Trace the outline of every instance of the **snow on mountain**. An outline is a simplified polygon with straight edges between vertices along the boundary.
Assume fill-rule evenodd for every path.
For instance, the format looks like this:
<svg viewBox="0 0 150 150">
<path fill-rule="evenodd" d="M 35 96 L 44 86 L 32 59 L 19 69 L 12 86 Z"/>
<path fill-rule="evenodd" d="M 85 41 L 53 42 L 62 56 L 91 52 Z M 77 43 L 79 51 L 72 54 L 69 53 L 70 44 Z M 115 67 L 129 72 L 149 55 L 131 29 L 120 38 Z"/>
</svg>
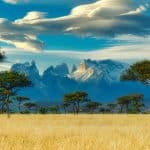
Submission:
<svg viewBox="0 0 150 150">
<path fill-rule="evenodd" d="M 109 60 L 98 61 L 94 61 L 89 59 L 88 60 L 84 60 L 80 63 L 78 67 L 74 72 L 70 74 L 70 78 L 72 78 L 78 81 L 84 82 L 86 81 L 93 80 L 97 81 L 104 80 L 108 82 L 117 81 L 119 80 L 120 76 L 120 75 L 128 66 L 129 65 L 125 64 L 115 61 Z"/>
<path fill-rule="evenodd" d="M 77 69 L 71 74 L 70 73 L 70 77 L 75 79 L 76 80 L 81 81 L 85 81 L 89 79 L 93 74 L 94 76 L 94 69 L 90 68 L 92 67 L 87 66 L 85 61 L 82 61 L 79 65 Z"/>
</svg>

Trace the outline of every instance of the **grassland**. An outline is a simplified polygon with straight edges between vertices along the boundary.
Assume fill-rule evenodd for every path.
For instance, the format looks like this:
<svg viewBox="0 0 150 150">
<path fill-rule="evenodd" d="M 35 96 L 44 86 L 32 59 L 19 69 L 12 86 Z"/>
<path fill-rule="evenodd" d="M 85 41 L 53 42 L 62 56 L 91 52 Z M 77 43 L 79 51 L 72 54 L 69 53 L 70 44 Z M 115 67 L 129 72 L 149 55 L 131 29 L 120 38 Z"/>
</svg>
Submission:
<svg viewBox="0 0 150 150">
<path fill-rule="evenodd" d="M 14 115 L 9 119 L 4 115 L 0 115 L 0 150 L 150 150 L 150 115 L 81 115 L 77 116 L 69 115 Z"/>
</svg>

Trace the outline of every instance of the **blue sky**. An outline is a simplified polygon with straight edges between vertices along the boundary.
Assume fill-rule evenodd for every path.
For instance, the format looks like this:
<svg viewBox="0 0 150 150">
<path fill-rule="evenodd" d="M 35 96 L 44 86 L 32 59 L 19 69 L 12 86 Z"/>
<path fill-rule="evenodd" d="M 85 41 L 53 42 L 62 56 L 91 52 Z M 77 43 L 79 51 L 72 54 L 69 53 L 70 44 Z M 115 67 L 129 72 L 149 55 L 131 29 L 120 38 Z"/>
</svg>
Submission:
<svg viewBox="0 0 150 150">
<path fill-rule="evenodd" d="M 9 56 L 9 61 L 13 63 L 18 62 L 30 61 L 28 58 L 37 60 L 40 67 L 45 66 L 45 68 L 49 64 L 55 64 L 60 63 L 63 61 L 71 63 L 75 63 L 79 61 L 82 57 L 74 57 L 81 55 L 85 60 L 86 58 L 99 59 L 119 59 L 123 59 L 121 55 L 122 53 L 122 48 L 126 59 L 136 59 L 136 57 L 141 56 L 141 59 L 145 59 L 149 58 L 150 54 L 148 53 L 148 49 L 150 40 L 149 36 L 150 32 L 150 4 L 149 0 L 125 0 L 127 1 L 119 0 L 68 0 L 54 0 L 56 1 L 44 0 L 37 3 L 37 0 L 0 0 L 0 45 L 5 49 Z M 64 57 L 64 51 L 67 56 L 69 57 Z M 26 58 L 21 57 L 26 54 Z M 56 56 L 59 55 L 59 61 Z M 49 56 L 50 59 L 44 59 Z M 96 56 L 98 51 L 99 57 Z M 140 52 L 139 48 L 143 48 Z M 132 53 L 134 48 L 134 54 Z"/>
</svg>

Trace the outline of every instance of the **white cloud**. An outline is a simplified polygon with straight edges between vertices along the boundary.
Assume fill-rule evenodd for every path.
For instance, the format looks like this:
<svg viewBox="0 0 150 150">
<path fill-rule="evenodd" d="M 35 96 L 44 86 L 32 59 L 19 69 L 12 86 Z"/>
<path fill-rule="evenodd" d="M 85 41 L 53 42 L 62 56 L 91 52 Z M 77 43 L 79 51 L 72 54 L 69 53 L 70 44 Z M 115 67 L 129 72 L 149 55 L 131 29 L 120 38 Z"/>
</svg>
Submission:
<svg viewBox="0 0 150 150">
<path fill-rule="evenodd" d="M 148 47 L 143 45 L 139 46 L 140 45 L 132 45 L 128 46 L 117 46 L 110 48 L 109 48 L 106 50 L 95 51 L 95 52 L 90 53 L 86 54 L 89 55 L 89 58 L 96 59 L 110 59 L 127 60 L 138 60 L 149 59 L 150 57 L 150 53 Z"/>
<path fill-rule="evenodd" d="M 78 52 L 74 51 L 74 52 L 61 51 L 55 52 L 57 51 L 47 51 L 47 52 L 49 55 L 54 54 L 56 54 L 63 57 L 72 57 L 78 59 L 88 59 L 100 60 L 107 59 L 124 60 L 124 61 L 131 60 L 139 60 L 148 59 L 150 58 L 150 54 L 149 49 L 147 45 L 146 46 L 142 45 L 132 45 L 128 46 L 115 46 L 110 48 L 99 50 L 92 51 L 88 52 Z"/>
<path fill-rule="evenodd" d="M 27 13 L 27 15 L 22 19 L 21 20 L 25 22 L 27 21 L 31 21 L 41 19 L 45 17 L 46 13 L 34 11 Z M 19 20 L 17 21 L 16 19 L 16 22 L 19 22 Z"/>
<path fill-rule="evenodd" d="M 37 38 L 29 35 L 11 34 L 1 34 L 0 37 L 0 41 L 3 42 L 8 43 L 6 44 L 11 44 L 17 47 L 17 48 L 26 49 L 24 50 L 34 51 L 36 52 L 42 50 L 43 46 L 43 42 L 36 39 Z"/>
<path fill-rule="evenodd" d="M 21 5 L 30 4 L 34 4 L 38 5 L 41 4 L 39 5 L 44 4 L 55 4 L 60 5 L 58 4 L 63 4 L 74 5 L 72 6 L 80 4 L 92 2 L 97 0 L 83 0 L 85 1 L 79 0 L 0 0 L 6 3 L 14 5 L 18 5 L 23 4 Z"/>
<path fill-rule="evenodd" d="M 38 49 L 42 49 L 43 43 L 39 40 L 35 38 L 39 35 L 52 34 L 75 34 L 79 36 L 105 37 L 111 37 L 109 38 L 115 37 L 119 35 L 125 35 L 127 34 L 143 36 L 150 34 L 150 16 L 143 13 L 143 12 L 148 10 L 149 8 L 147 3 L 143 1 L 137 5 L 133 5 L 131 0 L 122 1 L 124 0 L 100 0 L 90 4 L 82 5 L 75 7 L 68 16 L 65 16 L 57 18 L 46 18 L 46 13 L 40 12 L 30 12 L 24 17 L 20 19 L 16 20 L 12 22 L 6 19 L 0 19 L 0 41 L 6 42 L 14 45 L 19 48 L 38 50 Z"/>
</svg>

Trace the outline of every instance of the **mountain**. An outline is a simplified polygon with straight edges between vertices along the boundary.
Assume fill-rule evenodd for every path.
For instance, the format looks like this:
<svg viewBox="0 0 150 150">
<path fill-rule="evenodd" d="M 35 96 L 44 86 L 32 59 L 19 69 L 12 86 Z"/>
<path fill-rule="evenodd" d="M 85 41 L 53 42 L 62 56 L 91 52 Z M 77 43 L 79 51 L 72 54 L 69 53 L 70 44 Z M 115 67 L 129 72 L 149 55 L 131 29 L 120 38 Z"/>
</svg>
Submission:
<svg viewBox="0 0 150 150">
<path fill-rule="evenodd" d="M 104 81 L 109 82 L 118 81 L 120 79 L 120 75 L 129 65 L 124 63 L 116 62 L 118 61 L 107 60 L 99 61 L 95 61 L 88 59 L 89 60 L 85 60 L 81 61 L 81 62 L 76 70 L 71 74 L 70 73 L 70 77 L 75 79 L 76 80 L 81 82 L 98 81 Z"/>
<path fill-rule="evenodd" d="M 60 103 L 62 100 L 65 93 L 82 90 L 88 92 L 91 99 L 98 101 L 105 102 L 109 102 L 116 101 L 117 97 L 133 93 L 141 93 L 145 94 L 145 96 L 147 103 L 150 98 L 149 91 L 150 87 L 137 82 L 126 82 L 120 81 L 120 77 L 121 73 L 129 67 L 129 65 L 118 61 L 108 60 L 97 61 L 88 59 L 89 60 L 83 60 L 77 67 L 73 65 L 72 69 L 69 69 L 68 65 L 64 63 L 56 66 L 50 66 L 44 71 L 42 75 L 40 75 L 37 67 L 35 62 L 33 60 L 31 63 L 27 62 L 22 64 L 18 63 L 19 64 L 15 64 L 10 68 L 14 71 L 22 72 L 29 76 L 32 81 L 34 86 L 20 91 L 20 94 L 29 97 L 33 100 L 39 103 L 43 104 L 47 104 Z"/>
<path fill-rule="evenodd" d="M 41 77 L 40 77 L 38 68 L 37 67 L 35 62 L 33 60 L 31 63 L 27 62 L 22 64 L 18 63 L 13 65 L 11 68 L 12 71 L 19 71 L 23 73 L 24 73 L 29 76 L 30 80 L 31 80 L 35 83 L 39 83 Z"/>
<path fill-rule="evenodd" d="M 58 65 L 55 67 L 51 66 L 45 70 L 43 75 L 48 74 L 46 73 L 53 74 L 55 76 L 65 77 L 66 76 L 69 74 L 69 69 L 67 65 L 68 64 L 63 63 L 59 65 Z"/>
<path fill-rule="evenodd" d="M 12 71 L 15 71 L 25 73 L 33 83 L 33 87 L 28 88 L 21 90 L 20 95 L 24 95 L 31 98 L 31 99 L 40 103 L 48 104 L 51 103 L 59 103 L 66 92 L 68 92 L 68 93 L 72 91 L 76 88 L 77 82 L 67 77 L 69 73 L 69 69 L 67 65 L 68 64 L 63 63 L 54 67 L 55 66 L 51 66 L 46 69 L 41 76 L 40 74 L 39 76 L 39 72 L 36 65 L 34 61 L 30 62 L 32 63 L 27 62 L 22 64 L 20 63 L 14 64 L 11 68 Z"/>
</svg>

